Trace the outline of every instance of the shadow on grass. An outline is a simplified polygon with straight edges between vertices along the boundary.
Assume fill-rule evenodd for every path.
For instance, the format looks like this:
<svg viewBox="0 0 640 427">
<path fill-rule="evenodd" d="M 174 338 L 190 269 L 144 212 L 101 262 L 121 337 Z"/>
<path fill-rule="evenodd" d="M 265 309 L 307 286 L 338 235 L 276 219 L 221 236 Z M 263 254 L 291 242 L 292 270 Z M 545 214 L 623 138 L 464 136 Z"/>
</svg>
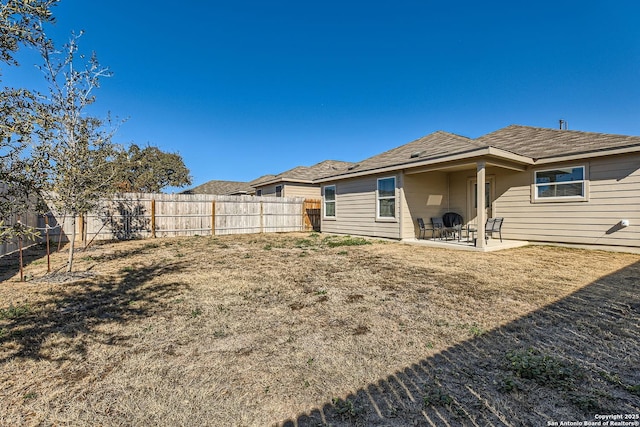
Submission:
<svg viewBox="0 0 640 427">
<path fill-rule="evenodd" d="M 604 277 L 569 296 L 495 330 L 483 334 L 416 363 L 348 396 L 337 399 L 298 417 L 284 422 L 282 426 L 355 425 L 369 426 L 442 425 L 496 425 L 531 426 L 548 425 L 547 421 L 597 421 L 594 414 L 639 414 L 640 407 L 640 262 Z"/>
<path fill-rule="evenodd" d="M 19 253 L 16 251 L 0 257 L 0 282 L 11 279 L 19 273 Z M 150 250 L 159 247 L 159 243 L 151 241 L 141 246 L 124 250 L 118 250 L 114 252 L 100 257 L 100 260 L 107 261 L 117 259 L 125 259 L 137 255 L 149 253 Z M 23 251 L 23 265 L 28 276 L 28 266 L 35 262 L 41 262 L 46 264 L 47 260 L 46 244 L 36 244 L 26 247 Z M 77 247 L 74 254 L 75 259 L 90 256 L 95 249 L 100 249 L 101 245 L 112 243 L 115 241 L 104 240 L 102 241 L 94 242 L 87 247 Z M 51 265 L 52 271 L 64 269 L 65 265 Z M 53 244 L 50 249 L 51 254 L 58 252 L 58 248 L 57 244 Z M 64 243 L 59 251 L 66 252 L 68 249 Z"/>
<path fill-rule="evenodd" d="M 17 251 L 0 257 L 0 282 L 7 280 L 15 276 L 19 273 L 19 252 Z M 28 247 L 23 250 L 23 266 L 27 266 L 35 261 L 43 260 L 46 264 L 46 246 L 43 244 L 37 244 Z"/>
<path fill-rule="evenodd" d="M 0 343 L 5 349 L 5 357 L 0 359 L 0 364 L 14 358 L 28 358 L 42 360 L 73 360 L 84 356 L 85 349 L 81 342 L 72 346 L 67 344 L 54 351 L 47 344 L 47 340 L 57 338 L 72 339 L 79 336 L 111 344 L 129 338 L 116 336 L 100 331 L 100 326 L 112 323 L 124 323 L 156 314 L 171 297 L 178 294 L 189 286 L 184 283 L 175 282 L 150 283 L 153 278 L 185 268 L 185 262 L 134 268 L 124 271 L 120 277 L 112 278 L 91 277 L 58 286 L 52 286 L 46 293 L 47 298 L 32 305 L 12 306 L 0 310 L 0 318 L 4 325 L 0 330 Z M 43 289 L 48 285 L 42 283 Z"/>
</svg>

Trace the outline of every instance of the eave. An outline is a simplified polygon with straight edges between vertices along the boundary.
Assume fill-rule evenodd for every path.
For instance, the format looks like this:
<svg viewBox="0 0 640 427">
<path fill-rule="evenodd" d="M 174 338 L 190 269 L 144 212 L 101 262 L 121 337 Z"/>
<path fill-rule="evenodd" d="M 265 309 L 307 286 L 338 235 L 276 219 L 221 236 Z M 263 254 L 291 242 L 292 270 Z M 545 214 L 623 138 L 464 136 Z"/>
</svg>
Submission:
<svg viewBox="0 0 640 427">
<path fill-rule="evenodd" d="M 429 158 L 411 162 L 407 162 L 376 168 L 321 178 L 314 181 L 316 183 L 320 183 L 371 175 L 393 172 L 403 170 L 407 173 L 419 173 L 437 170 L 442 170 L 457 167 L 463 164 L 483 160 L 489 165 L 520 171 L 526 170 L 527 166 L 533 165 L 535 163 L 533 159 L 493 147 L 482 147 L 480 148 L 454 154 Z"/>
</svg>

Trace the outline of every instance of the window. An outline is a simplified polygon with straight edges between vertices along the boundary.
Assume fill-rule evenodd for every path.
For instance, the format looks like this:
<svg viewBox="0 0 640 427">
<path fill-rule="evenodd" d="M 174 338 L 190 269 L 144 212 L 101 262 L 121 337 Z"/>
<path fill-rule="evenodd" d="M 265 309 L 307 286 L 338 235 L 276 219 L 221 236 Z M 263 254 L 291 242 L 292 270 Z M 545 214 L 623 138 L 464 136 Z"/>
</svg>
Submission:
<svg viewBox="0 0 640 427">
<path fill-rule="evenodd" d="M 485 208 L 489 208 L 491 204 L 490 199 L 491 201 L 491 182 L 486 182 L 485 185 Z M 475 183 L 474 186 L 475 195 L 474 200 L 474 207 L 478 207 L 478 190 L 477 183 Z"/>
<path fill-rule="evenodd" d="M 282 192 L 283 186 L 281 185 L 279 185 L 275 187 L 275 193 L 276 197 L 282 197 Z"/>
<path fill-rule="evenodd" d="M 537 171 L 535 173 L 535 199 L 584 199 L 586 196 L 585 166 L 581 166 Z"/>
<path fill-rule="evenodd" d="M 336 185 L 324 186 L 324 217 L 336 218 Z"/>
<path fill-rule="evenodd" d="M 256 196 L 262 196 L 262 189 L 258 189 L 257 191 L 256 189 Z"/>
<path fill-rule="evenodd" d="M 378 218 L 395 218 L 395 177 L 391 177 L 389 178 L 381 178 L 377 180 L 377 210 Z"/>
</svg>

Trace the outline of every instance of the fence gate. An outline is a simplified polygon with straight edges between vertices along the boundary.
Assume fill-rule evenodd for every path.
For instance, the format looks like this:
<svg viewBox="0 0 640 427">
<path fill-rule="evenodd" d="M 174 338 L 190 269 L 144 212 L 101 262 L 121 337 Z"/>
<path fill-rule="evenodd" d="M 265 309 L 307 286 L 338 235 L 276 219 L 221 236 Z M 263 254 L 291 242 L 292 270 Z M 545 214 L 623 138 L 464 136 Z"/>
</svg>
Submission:
<svg viewBox="0 0 640 427">
<path fill-rule="evenodd" d="M 321 200 L 317 199 L 306 199 L 303 206 L 304 226 L 305 231 L 313 231 L 320 232 L 321 224 Z"/>
</svg>

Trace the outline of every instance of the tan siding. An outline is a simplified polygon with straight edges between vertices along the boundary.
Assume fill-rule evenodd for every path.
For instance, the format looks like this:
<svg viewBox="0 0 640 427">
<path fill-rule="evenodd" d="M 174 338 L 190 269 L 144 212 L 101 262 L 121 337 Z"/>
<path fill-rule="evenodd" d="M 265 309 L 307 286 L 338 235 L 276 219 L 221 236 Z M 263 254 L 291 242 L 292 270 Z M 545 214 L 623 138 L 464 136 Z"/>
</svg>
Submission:
<svg viewBox="0 0 640 427">
<path fill-rule="evenodd" d="M 575 202 L 531 203 L 532 170 L 521 172 L 493 167 L 487 169 L 487 176 L 494 180 L 493 216 L 505 217 L 502 237 L 510 239 L 565 243 L 640 246 L 640 155 L 622 155 L 593 160 L 588 163 L 589 175 L 589 201 Z M 417 236 L 416 218 L 421 217 L 428 223 L 431 216 L 441 215 L 448 210 L 460 213 L 466 222 L 473 222 L 468 208 L 469 182 L 477 176 L 475 169 L 446 173 L 406 174 L 404 190 L 406 210 L 403 219 L 403 239 Z M 433 195 L 440 195 L 440 204 L 427 205 L 426 200 Z M 621 228 L 617 225 L 622 218 L 630 221 L 631 227 Z M 546 165 L 543 169 L 553 168 L 555 165 Z M 578 162 L 572 165 L 587 164 Z"/>
<path fill-rule="evenodd" d="M 394 175 L 381 175 L 341 181 L 336 183 L 336 219 L 322 219 L 322 232 L 358 235 L 396 239 L 400 238 L 400 231 L 399 220 L 389 222 L 376 220 L 376 198 L 377 178 L 390 176 Z M 398 218 L 401 202 L 399 197 L 400 191 L 396 191 L 396 218 Z M 396 175 L 396 185 L 399 185 L 399 177 Z M 332 182 L 325 185 L 332 185 Z"/>
<path fill-rule="evenodd" d="M 449 210 L 461 214 L 465 223 L 471 222 L 472 218 L 469 218 L 469 214 L 467 210 L 467 199 L 468 183 L 470 178 L 475 177 L 475 170 L 470 170 L 461 172 L 453 173 L 448 174 L 449 192 L 451 201 L 450 202 Z"/>
<path fill-rule="evenodd" d="M 614 245 L 640 247 L 640 155 L 627 154 L 591 160 L 587 162 L 574 162 L 570 165 L 588 165 L 588 201 L 573 202 L 531 203 L 533 169 L 521 172 L 493 167 L 487 169 L 487 176 L 493 179 L 494 199 L 492 203 L 492 216 L 504 217 L 503 238 L 510 239 L 564 243 Z M 468 208 L 469 181 L 476 176 L 475 168 L 456 172 L 434 172 L 404 175 L 403 180 L 398 179 L 398 185 L 402 184 L 402 188 L 398 190 L 397 209 L 401 212 L 402 231 L 397 223 L 380 223 L 375 220 L 376 201 L 375 196 L 376 176 L 353 179 L 337 183 L 336 221 L 323 221 L 323 231 L 342 233 L 392 237 L 398 233 L 403 238 L 413 238 L 418 234 L 416 218 L 421 217 L 429 224 L 429 217 L 441 215 L 448 211 L 460 212 L 466 222 L 473 222 Z M 630 221 L 630 227 L 621 228 L 618 224 L 623 218 Z M 545 165 L 542 169 L 551 169 L 555 165 Z M 569 166 L 560 163 L 558 167 Z"/>
<path fill-rule="evenodd" d="M 286 184 L 284 188 L 284 197 L 298 197 L 314 199 L 320 199 L 321 195 L 320 185 L 308 184 L 292 184 Z M 275 187 L 274 190 L 275 193 Z"/>
<path fill-rule="evenodd" d="M 276 191 L 276 186 L 279 185 L 283 185 L 281 184 L 275 184 L 273 185 L 268 185 L 264 186 L 256 187 L 256 190 L 262 190 L 262 192 L 261 196 L 266 197 L 275 197 Z"/>
<path fill-rule="evenodd" d="M 640 246 L 640 155 L 623 155 L 589 161 L 589 200 L 584 202 L 531 203 L 531 184 L 533 175 L 531 171 L 520 173 L 510 179 L 506 190 L 496 201 L 496 216 L 505 216 L 503 232 L 504 238 L 567 243 Z M 622 219 L 628 219 L 632 226 L 625 228 L 620 228 L 615 225 Z M 545 166 L 545 170 L 554 166 Z"/>
<path fill-rule="evenodd" d="M 418 236 L 417 218 L 423 218 L 426 224 L 430 224 L 430 217 L 440 216 L 447 211 L 449 206 L 448 189 L 448 177 L 446 173 L 440 172 L 432 172 L 421 174 L 410 174 L 404 176 L 404 196 L 406 209 L 404 210 L 402 239 L 407 239 L 414 238 Z"/>
</svg>

